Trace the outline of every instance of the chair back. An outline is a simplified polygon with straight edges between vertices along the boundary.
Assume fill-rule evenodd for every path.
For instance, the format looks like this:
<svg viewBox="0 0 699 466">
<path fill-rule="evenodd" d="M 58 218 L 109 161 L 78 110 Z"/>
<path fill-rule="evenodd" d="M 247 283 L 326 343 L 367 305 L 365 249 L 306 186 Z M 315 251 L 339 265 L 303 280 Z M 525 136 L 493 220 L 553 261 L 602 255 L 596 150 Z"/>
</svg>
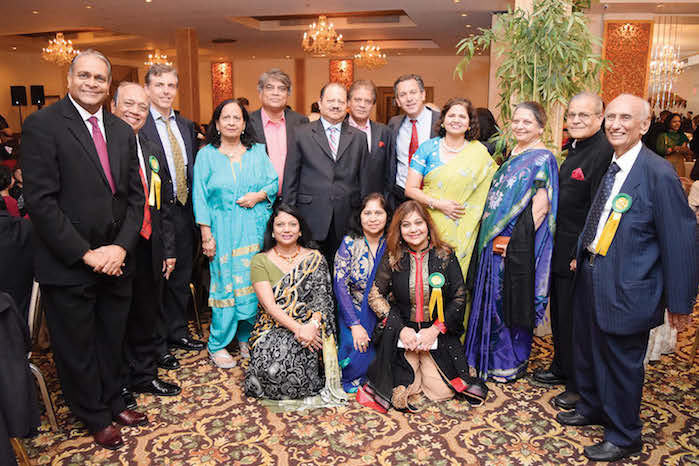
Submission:
<svg viewBox="0 0 699 466">
<path fill-rule="evenodd" d="M 39 284 L 34 280 L 33 282 L 28 315 L 28 327 L 31 346 L 33 348 L 37 341 L 38 334 L 37 330 L 41 319 L 41 296 Z M 27 356 L 31 358 L 31 351 Z"/>
</svg>

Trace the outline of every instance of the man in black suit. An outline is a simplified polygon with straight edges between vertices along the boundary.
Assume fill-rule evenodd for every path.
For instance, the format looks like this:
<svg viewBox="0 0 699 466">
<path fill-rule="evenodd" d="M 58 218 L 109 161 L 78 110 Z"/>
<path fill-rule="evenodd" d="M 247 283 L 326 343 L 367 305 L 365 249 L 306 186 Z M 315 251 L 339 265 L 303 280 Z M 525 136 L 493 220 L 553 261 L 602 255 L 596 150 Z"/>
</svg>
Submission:
<svg viewBox="0 0 699 466">
<path fill-rule="evenodd" d="M 163 277 L 168 280 L 176 265 L 175 250 L 175 235 L 172 212 L 174 201 L 172 194 L 171 179 L 164 156 L 156 145 L 139 137 L 138 133 L 145 123 L 149 110 L 149 100 L 143 88 L 136 83 L 121 82 L 114 95 L 112 106 L 112 112 L 131 126 L 136 136 L 140 175 L 146 199 L 143 223 L 133 255 L 135 265 L 133 295 L 128 320 L 125 347 L 125 365 L 122 395 L 127 406 L 135 407 L 136 403 L 129 389 L 137 393 L 149 393 L 162 396 L 173 396 L 181 393 L 179 387 L 158 378 L 156 361 L 158 356 L 154 334 L 162 305 Z"/>
<path fill-rule="evenodd" d="M 143 217 L 144 195 L 140 180 L 135 137 L 129 125 L 101 108 L 111 81 L 111 65 L 103 54 L 88 49 L 75 57 L 68 71 L 68 95 L 60 101 L 33 114 L 25 121 L 22 141 L 24 192 L 35 233 L 35 271 L 47 309 L 46 318 L 51 336 L 54 358 L 65 399 L 76 417 L 85 422 L 97 444 L 113 450 L 124 443 L 112 421 L 125 425 L 142 425 L 148 422 L 145 415 L 126 409 L 120 394 L 123 344 L 132 290 L 133 261 L 131 254 L 136 244 Z"/>
<path fill-rule="evenodd" d="M 573 275 L 569 265 L 575 257 L 577 241 L 600 182 L 608 168 L 614 151 L 601 128 L 603 120 L 603 103 L 600 97 L 591 93 L 581 93 L 571 98 L 566 115 L 568 130 L 573 140 L 568 145 L 568 154 L 559 171 L 559 207 L 556 222 L 556 232 L 552 262 L 552 273 L 550 310 L 554 349 L 553 361 L 548 369 L 535 372 L 533 377 L 539 382 L 549 384 L 566 384 L 566 391 L 554 397 L 554 404 L 563 409 L 573 409 L 579 397 L 575 386 L 573 364 L 573 319 L 571 294 Z"/>
<path fill-rule="evenodd" d="M 347 90 L 339 83 L 329 83 L 322 88 L 319 102 L 321 117 L 318 121 L 297 127 L 295 140 L 288 153 L 285 170 L 283 194 L 285 202 L 295 205 L 308 224 L 314 240 L 320 243 L 321 250 L 331 266 L 336 251 L 345 233 L 347 221 L 360 205 L 362 196 L 366 194 L 365 181 L 362 176 L 368 156 L 367 138 L 363 132 L 343 123 L 347 106 Z"/>
<path fill-rule="evenodd" d="M 190 336 L 186 326 L 186 313 L 190 297 L 189 285 L 191 280 L 194 250 L 195 229 L 191 196 L 192 176 L 195 156 L 198 149 L 198 145 L 194 123 L 175 113 L 172 107 L 177 92 L 178 80 L 177 72 L 172 66 L 156 64 L 149 69 L 145 76 L 145 89 L 151 101 L 151 108 L 145 124 L 138 134 L 156 145 L 161 152 L 165 154 L 167 167 L 172 177 L 173 196 L 174 200 L 172 215 L 176 233 L 175 242 L 177 266 L 166 283 L 161 318 L 158 327 L 158 366 L 165 369 L 177 369 L 180 364 L 168 350 L 168 346 L 189 350 L 199 351 L 204 348 L 204 344 Z"/>
<path fill-rule="evenodd" d="M 293 141 L 295 128 L 300 125 L 310 122 L 307 117 L 291 110 L 287 106 L 288 97 L 291 93 L 292 85 L 289 76 L 280 69 L 274 68 L 265 72 L 260 76 L 257 86 L 262 107 L 250 114 L 250 125 L 257 142 L 265 144 L 267 152 L 278 175 L 280 194 L 283 184 L 284 169 L 289 148 Z"/>
<path fill-rule="evenodd" d="M 376 101 L 376 88 L 373 82 L 368 80 L 358 80 L 351 85 L 348 92 L 348 99 L 349 115 L 346 121 L 349 125 L 362 131 L 367 135 L 369 155 L 366 165 L 366 169 L 362 175 L 366 183 L 366 193 L 378 192 L 388 198 L 388 190 L 392 183 L 389 176 L 391 169 L 391 164 L 395 159 L 395 153 L 393 149 L 393 136 L 390 129 L 386 125 L 370 120 L 371 113 Z"/>
<path fill-rule="evenodd" d="M 390 203 L 393 209 L 406 200 L 404 191 L 411 157 L 422 143 L 438 135 L 437 123 L 440 117 L 439 112 L 430 109 L 425 106 L 425 92 L 424 83 L 421 77 L 415 74 L 407 74 L 399 77 L 394 84 L 394 92 L 397 105 L 406 113 L 392 117 L 388 125 L 393 134 L 393 146 L 395 150 L 396 156 L 392 158 L 388 175 L 390 183 L 388 190 L 390 194 Z"/>
</svg>

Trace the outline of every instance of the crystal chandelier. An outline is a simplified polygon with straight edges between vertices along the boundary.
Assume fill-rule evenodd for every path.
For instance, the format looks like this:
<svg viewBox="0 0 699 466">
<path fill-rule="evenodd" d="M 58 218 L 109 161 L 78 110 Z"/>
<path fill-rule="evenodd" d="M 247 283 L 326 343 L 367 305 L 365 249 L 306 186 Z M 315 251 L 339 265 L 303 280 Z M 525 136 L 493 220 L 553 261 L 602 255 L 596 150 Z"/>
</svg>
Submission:
<svg viewBox="0 0 699 466">
<path fill-rule="evenodd" d="M 148 55 L 148 60 L 144 62 L 146 66 L 152 66 L 156 64 L 161 64 L 171 66 L 172 62 L 168 61 L 168 57 L 164 54 L 160 55 L 160 50 L 156 49 L 154 53 Z"/>
<path fill-rule="evenodd" d="M 380 47 L 372 42 L 374 41 L 368 40 L 365 45 L 360 46 L 360 52 L 354 55 L 355 62 L 357 66 L 369 69 L 375 69 L 387 64 L 386 54 L 382 53 Z"/>
<path fill-rule="evenodd" d="M 49 40 L 48 47 L 42 49 L 42 58 L 47 61 L 60 65 L 65 65 L 70 64 L 73 59 L 79 52 L 79 50 L 73 48 L 72 41 L 64 39 L 64 34 L 60 32 L 56 34 L 55 39 Z"/>
<path fill-rule="evenodd" d="M 679 100 L 674 92 L 675 83 L 684 70 L 684 64 L 680 58 L 680 48 L 678 44 L 679 30 L 677 18 L 667 17 L 657 17 L 649 72 L 649 94 L 651 106 L 656 107 L 660 110 L 673 108 L 679 104 Z"/>
<path fill-rule="evenodd" d="M 313 55 L 322 56 L 337 54 L 343 50 L 343 41 L 342 34 L 338 34 L 335 30 L 333 24 L 328 22 L 326 16 L 320 15 L 317 23 L 312 23 L 309 27 L 308 31 L 303 34 L 302 46 L 305 52 Z"/>
</svg>

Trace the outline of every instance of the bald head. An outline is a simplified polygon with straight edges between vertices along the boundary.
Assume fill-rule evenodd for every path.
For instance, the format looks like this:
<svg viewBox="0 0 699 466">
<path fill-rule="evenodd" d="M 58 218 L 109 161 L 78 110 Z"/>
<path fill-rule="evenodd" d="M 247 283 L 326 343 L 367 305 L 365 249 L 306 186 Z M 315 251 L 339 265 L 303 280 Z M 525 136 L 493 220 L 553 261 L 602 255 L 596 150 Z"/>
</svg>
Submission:
<svg viewBox="0 0 699 466">
<path fill-rule="evenodd" d="M 129 82 L 121 82 L 115 93 L 112 103 L 112 112 L 131 126 L 136 134 L 143 126 L 147 118 L 149 107 L 149 99 L 143 87 L 137 83 Z"/>
<path fill-rule="evenodd" d="M 623 155 L 640 141 L 642 135 L 647 132 L 650 124 L 650 106 L 644 99 L 630 94 L 621 94 L 609 103 L 605 113 L 605 126 L 607 137 L 610 143 L 614 148 L 617 156 Z"/>
</svg>

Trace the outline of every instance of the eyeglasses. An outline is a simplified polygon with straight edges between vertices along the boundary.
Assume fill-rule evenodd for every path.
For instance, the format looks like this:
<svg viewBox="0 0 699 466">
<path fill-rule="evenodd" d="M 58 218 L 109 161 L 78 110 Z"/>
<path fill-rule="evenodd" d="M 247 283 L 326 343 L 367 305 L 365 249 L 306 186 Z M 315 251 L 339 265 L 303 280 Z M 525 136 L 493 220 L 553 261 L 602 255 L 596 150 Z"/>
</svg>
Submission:
<svg viewBox="0 0 699 466">
<path fill-rule="evenodd" d="M 582 113 L 575 113 L 569 112 L 565 114 L 565 116 L 566 120 L 571 121 L 576 119 L 576 117 L 585 122 L 589 121 L 592 117 L 601 114 L 599 113 L 593 113 L 593 114 L 581 112 Z"/>
</svg>

